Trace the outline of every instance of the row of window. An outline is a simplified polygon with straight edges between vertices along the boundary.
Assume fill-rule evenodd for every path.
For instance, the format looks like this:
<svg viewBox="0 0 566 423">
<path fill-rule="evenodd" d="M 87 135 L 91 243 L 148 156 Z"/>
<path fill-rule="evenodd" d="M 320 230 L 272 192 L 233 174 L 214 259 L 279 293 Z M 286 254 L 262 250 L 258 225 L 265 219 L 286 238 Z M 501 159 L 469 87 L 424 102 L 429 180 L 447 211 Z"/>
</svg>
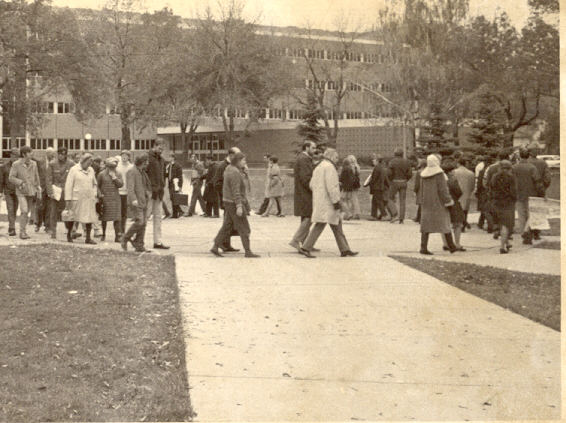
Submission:
<svg viewBox="0 0 566 423">
<path fill-rule="evenodd" d="M 117 139 L 112 139 L 108 140 L 104 139 L 96 139 L 84 140 L 84 149 L 81 145 L 81 139 L 57 139 L 57 147 L 63 146 L 70 150 L 81 150 L 83 149 L 91 151 L 102 150 L 107 150 L 107 146 L 109 146 L 109 150 L 121 150 L 121 140 Z M 44 150 L 48 148 L 54 148 L 55 144 L 55 140 L 52 138 L 30 138 L 30 147 L 34 150 Z M 15 148 L 19 148 L 26 145 L 25 138 L 17 138 L 11 142 L 10 138 L 2 138 L 2 149 L 5 151 L 9 150 L 12 146 Z M 155 143 L 155 139 L 134 140 L 134 146 L 136 150 L 148 150 L 153 147 Z"/>
<path fill-rule="evenodd" d="M 337 89 L 341 84 L 335 81 L 316 81 L 308 79 L 309 80 L 305 80 L 305 87 L 309 89 L 313 89 L 315 88 L 327 91 L 333 91 Z M 368 85 L 368 88 L 374 91 L 388 92 L 392 92 L 393 89 L 391 84 L 376 82 L 378 83 L 372 83 Z M 346 82 L 346 90 L 351 91 L 361 92 L 364 88 L 364 84 L 360 82 Z"/>
<path fill-rule="evenodd" d="M 75 113 L 75 103 L 55 102 L 33 102 L 31 105 L 31 113 L 41 113 L 52 114 L 56 112 L 58 114 L 62 114 Z"/>
<path fill-rule="evenodd" d="M 272 51 L 277 56 L 300 57 L 306 57 L 311 59 L 330 60 L 343 61 L 341 60 L 358 62 L 383 64 L 386 60 L 384 54 L 374 54 L 346 51 L 337 51 L 323 50 L 304 48 L 277 48 Z"/>
</svg>

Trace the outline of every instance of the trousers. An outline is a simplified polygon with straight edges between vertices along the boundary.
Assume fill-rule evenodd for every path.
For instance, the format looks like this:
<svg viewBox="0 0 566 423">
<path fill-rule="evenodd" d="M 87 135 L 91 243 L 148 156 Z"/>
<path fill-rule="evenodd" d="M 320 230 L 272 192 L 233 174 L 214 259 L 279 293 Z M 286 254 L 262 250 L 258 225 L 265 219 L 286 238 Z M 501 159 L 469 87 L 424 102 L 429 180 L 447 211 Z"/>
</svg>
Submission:
<svg viewBox="0 0 566 423">
<path fill-rule="evenodd" d="M 328 223 L 317 222 L 312 229 L 306 239 L 303 245 L 303 248 L 308 251 L 311 251 L 319 237 Z M 350 250 L 348 243 L 342 229 L 342 222 L 340 221 L 337 225 L 329 224 L 332 230 L 338 247 L 341 253 Z"/>
<path fill-rule="evenodd" d="M 292 239 L 292 242 L 297 243 L 304 243 L 308 235 L 312 224 L 311 219 L 310 217 L 301 217 L 301 222 L 299 227 L 294 235 Z"/>
</svg>

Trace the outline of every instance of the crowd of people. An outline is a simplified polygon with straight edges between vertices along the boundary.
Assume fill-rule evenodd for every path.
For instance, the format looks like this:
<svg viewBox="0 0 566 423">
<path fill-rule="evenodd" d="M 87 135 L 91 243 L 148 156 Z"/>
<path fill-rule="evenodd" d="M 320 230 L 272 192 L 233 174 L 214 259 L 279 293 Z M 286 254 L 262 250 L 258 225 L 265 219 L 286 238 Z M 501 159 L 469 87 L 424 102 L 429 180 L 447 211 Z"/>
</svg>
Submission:
<svg viewBox="0 0 566 423">
<path fill-rule="evenodd" d="M 194 217 L 198 201 L 203 217 L 218 218 L 223 209 L 223 221 L 210 251 L 216 256 L 238 251 L 231 244 L 231 236 L 240 236 L 246 257 L 259 257 L 250 248 L 249 200 L 251 184 L 245 155 L 236 147 L 230 149 L 225 159 L 217 163 L 207 156 L 202 163 L 193 156 L 190 181 L 192 193 L 186 214 L 182 209 L 183 168 L 172 156 L 166 161 L 163 156 L 163 141 L 158 139 L 150 151 L 137 156 L 133 163 L 130 151 L 103 160 L 87 152 L 75 154 L 69 159 L 66 148 L 47 149 L 43 157 L 35 159 L 29 146 L 11 150 L 11 159 L 0 168 L 0 191 L 4 196 L 8 217 L 8 235 L 16 237 L 16 216 L 19 207 L 19 238 L 28 239 L 27 225 L 34 224 L 36 233 L 43 227 L 56 240 L 58 222 L 64 222 L 67 241 L 71 243 L 85 234 L 85 244 L 96 244 L 94 237 L 106 242 L 108 222 L 112 222 L 115 240 L 125 251 L 130 243 L 137 252 L 147 252 L 144 241 L 147 222 L 153 220 L 153 249 L 169 249 L 162 241 L 162 218 Z M 513 231 L 521 235 L 525 245 L 540 237 L 540 232 L 529 228 L 529 197 L 544 197 L 552 179 L 545 161 L 536 158 L 536 151 L 521 150 L 517 151 L 502 150 L 496 154 L 472 156 L 458 151 L 448 155 L 432 154 L 423 159 L 405 158 L 402 149 L 395 150 L 393 159 L 387 160 L 375 154 L 371 174 L 362 183 L 360 167 L 355 156 L 349 155 L 340 163 L 336 149 L 319 147 L 313 142 L 305 140 L 294 164 L 294 215 L 302 219 L 289 244 L 305 257 L 314 258 L 316 241 L 329 224 L 342 257 L 354 256 L 343 231 L 342 221 L 361 218 L 359 191 L 367 186 L 371 195 L 371 210 L 369 220 L 404 224 L 407 192 L 412 179 L 417 207 L 415 221 L 420 224 L 421 240 L 420 254 L 431 255 L 428 244 L 430 234 L 441 233 L 444 250 L 454 253 L 467 251 L 462 244 L 462 233 L 471 228 L 467 218 L 474 196 L 480 213 L 478 226 L 500 240 L 500 254 L 509 253 Z M 285 185 L 277 156 L 265 155 L 267 167 L 263 202 L 256 213 L 264 218 L 273 214 L 283 218 L 282 201 Z M 167 189 L 172 206 L 170 211 L 163 198 Z M 127 219 L 132 218 L 132 224 L 127 228 Z M 515 229 L 515 211 L 519 216 Z"/>
</svg>

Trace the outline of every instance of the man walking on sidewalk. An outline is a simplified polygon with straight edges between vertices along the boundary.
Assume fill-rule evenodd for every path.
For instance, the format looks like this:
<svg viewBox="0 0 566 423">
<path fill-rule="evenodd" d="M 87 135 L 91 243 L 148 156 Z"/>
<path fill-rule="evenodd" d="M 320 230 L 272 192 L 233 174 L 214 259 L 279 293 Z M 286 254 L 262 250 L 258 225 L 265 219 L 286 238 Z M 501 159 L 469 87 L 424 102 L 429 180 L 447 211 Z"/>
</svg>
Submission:
<svg viewBox="0 0 566 423">
<path fill-rule="evenodd" d="M 196 204 L 198 200 L 201 209 L 203 213 L 206 213 L 206 207 L 202 192 L 203 179 L 205 179 L 206 169 L 204 164 L 199 160 L 195 159 L 193 172 L 191 180 L 192 189 L 192 193 L 190 205 L 189 210 L 186 216 L 188 217 L 192 216 L 195 212 Z"/>
<path fill-rule="evenodd" d="M 162 233 L 161 229 L 162 223 L 162 206 L 165 184 L 165 163 L 162 157 L 163 147 L 164 142 L 163 139 L 158 138 L 148 156 L 147 175 L 150 179 L 152 195 L 150 213 L 153 217 L 153 233 L 154 243 L 153 248 L 158 249 L 170 249 L 162 243 Z"/>
<path fill-rule="evenodd" d="M 20 153 L 18 148 L 12 148 L 9 161 L 4 164 L 0 169 L 0 193 L 4 193 L 8 218 L 8 232 L 9 236 L 16 236 L 15 224 L 18 207 L 18 198 L 16 194 L 16 188 L 14 184 L 9 181 L 9 176 L 12 165 L 19 159 Z"/>
<path fill-rule="evenodd" d="M 390 192 L 391 208 L 394 214 L 391 219 L 391 223 L 398 221 L 403 224 L 405 215 L 406 203 L 406 196 L 407 184 L 412 176 L 412 166 L 410 161 L 403 157 L 403 150 L 399 148 L 394 151 L 395 156 L 389 163 L 391 186 Z M 399 213 L 397 214 L 395 207 L 396 194 L 399 193 Z"/>
</svg>

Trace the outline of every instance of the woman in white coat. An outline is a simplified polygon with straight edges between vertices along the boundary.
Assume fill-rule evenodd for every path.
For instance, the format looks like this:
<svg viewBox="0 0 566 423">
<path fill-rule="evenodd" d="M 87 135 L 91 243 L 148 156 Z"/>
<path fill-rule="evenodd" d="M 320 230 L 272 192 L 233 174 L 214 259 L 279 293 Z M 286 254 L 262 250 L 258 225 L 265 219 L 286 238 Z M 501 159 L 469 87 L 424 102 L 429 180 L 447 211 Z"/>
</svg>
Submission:
<svg viewBox="0 0 566 423">
<path fill-rule="evenodd" d="M 332 230 L 342 257 L 354 256 L 359 253 L 351 251 L 342 229 L 342 222 L 341 213 L 339 180 L 336 165 L 338 158 L 338 154 L 335 149 L 328 148 L 323 155 L 323 160 L 315 167 L 310 183 L 310 187 L 313 194 L 313 211 L 311 219 L 314 225 L 299 252 L 303 255 L 309 258 L 314 258 L 311 252 L 314 245 L 328 223 Z"/>
<path fill-rule="evenodd" d="M 96 205 L 98 190 L 94 169 L 91 167 L 92 161 L 92 155 L 86 152 L 81 158 L 79 163 L 70 169 L 66 180 L 64 197 L 66 205 L 66 210 L 70 210 L 74 221 L 80 223 L 85 224 L 86 232 L 85 244 L 97 244 L 91 238 L 92 224 L 98 221 L 98 217 L 96 211 Z M 73 242 L 72 233 L 72 225 L 67 225 L 68 232 L 67 237 L 68 242 Z"/>
</svg>

